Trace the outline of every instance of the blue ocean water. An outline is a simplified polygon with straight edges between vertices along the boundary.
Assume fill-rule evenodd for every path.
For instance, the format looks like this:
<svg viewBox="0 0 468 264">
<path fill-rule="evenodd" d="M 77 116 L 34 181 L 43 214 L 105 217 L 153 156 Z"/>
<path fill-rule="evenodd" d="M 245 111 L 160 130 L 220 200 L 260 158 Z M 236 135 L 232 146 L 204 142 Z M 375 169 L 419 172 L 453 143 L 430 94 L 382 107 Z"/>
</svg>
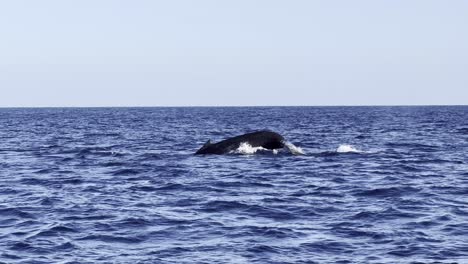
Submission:
<svg viewBox="0 0 468 264">
<path fill-rule="evenodd" d="M 0 109 L 0 263 L 468 263 L 468 106 L 429 107 L 284 107 L 200 108 L 84 108 Z M 261 129 L 268 129 L 278 132 L 304 151 L 306 155 L 293 155 L 289 152 L 195 156 L 194 152 L 209 139 L 215 141 Z"/>
</svg>

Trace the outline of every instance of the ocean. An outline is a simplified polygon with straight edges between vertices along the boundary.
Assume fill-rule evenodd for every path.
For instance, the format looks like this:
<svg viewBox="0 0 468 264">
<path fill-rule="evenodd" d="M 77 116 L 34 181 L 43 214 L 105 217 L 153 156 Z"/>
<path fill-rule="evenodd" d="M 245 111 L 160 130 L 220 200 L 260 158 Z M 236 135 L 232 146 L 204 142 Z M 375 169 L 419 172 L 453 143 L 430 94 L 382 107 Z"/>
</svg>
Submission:
<svg viewBox="0 0 468 264">
<path fill-rule="evenodd" d="M 149 108 L 0 108 L 0 263 L 468 263 L 468 106 L 439 106 L 383 107 L 223 107 Z M 282 150 L 277 152 L 249 150 L 223 155 L 193 155 L 209 138 L 214 142 L 234 136 L 263 129 L 278 132 L 304 153 L 298 156 Z"/>
</svg>

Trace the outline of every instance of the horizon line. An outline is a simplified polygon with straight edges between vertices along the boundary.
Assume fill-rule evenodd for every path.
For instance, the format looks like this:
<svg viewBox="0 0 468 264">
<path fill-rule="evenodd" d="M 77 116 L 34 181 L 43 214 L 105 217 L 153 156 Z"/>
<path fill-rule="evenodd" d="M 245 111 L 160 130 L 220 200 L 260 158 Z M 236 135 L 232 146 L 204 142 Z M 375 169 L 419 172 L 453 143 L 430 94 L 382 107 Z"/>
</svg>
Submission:
<svg viewBox="0 0 468 264">
<path fill-rule="evenodd" d="M 169 105 L 149 106 L 121 105 L 99 106 L 0 106 L 0 109 L 15 108 L 55 108 L 233 108 L 252 107 L 256 107 L 260 108 L 265 107 L 419 107 L 442 106 L 468 106 L 468 104 L 377 104 L 373 105 L 371 104 L 355 105 L 351 104 L 347 105 L 332 104 L 328 105 Z"/>
</svg>

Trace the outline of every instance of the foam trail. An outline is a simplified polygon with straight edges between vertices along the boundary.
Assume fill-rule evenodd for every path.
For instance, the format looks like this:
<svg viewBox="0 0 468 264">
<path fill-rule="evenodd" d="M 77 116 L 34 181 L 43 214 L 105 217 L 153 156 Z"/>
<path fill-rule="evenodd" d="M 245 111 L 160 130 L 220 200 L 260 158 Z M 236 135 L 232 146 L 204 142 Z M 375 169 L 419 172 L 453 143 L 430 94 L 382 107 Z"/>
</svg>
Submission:
<svg viewBox="0 0 468 264">
<path fill-rule="evenodd" d="M 339 146 L 336 151 L 338 153 L 360 153 L 361 151 L 357 149 L 353 146 L 351 145 L 343 144 Z"/>
<path fill-rule="evenodd" d="M 285 147 L 293 154 L 296 155 L 305 155 L 305 153 L 302 148 L 298 147 L 293 144 L 289 142 L 284 142 Z"/>
</svg>

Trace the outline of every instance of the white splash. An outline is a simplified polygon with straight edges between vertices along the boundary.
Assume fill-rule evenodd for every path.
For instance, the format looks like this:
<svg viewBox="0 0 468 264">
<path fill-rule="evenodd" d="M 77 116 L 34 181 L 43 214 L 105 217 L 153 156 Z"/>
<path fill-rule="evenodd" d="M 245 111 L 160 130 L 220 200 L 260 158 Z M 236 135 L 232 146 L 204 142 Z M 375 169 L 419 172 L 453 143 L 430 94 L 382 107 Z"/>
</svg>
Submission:
<svg viewBox="0 0 468 264">
<path fill-rule="evenodd" d="M 245 142 L 242 142 L 239 147 L 233 152 L 237 154 L 251 155 L 256 153 L 257 151 L 262 150 L 266 150 L 265 148 L 261 147 L 254 147 L 249 144 Z"/>
<path fill-rule="evenodd" d="M 351 145 L 343 144 L 338 147 L 336 151 L 338 153 L 360 153 L 361 151 L 357 149 L 353 146 Z"/>
<path fill-rule="evenodd" d="M 299 147 L 289 142 L 284 142 L 285 147 L 293 154 L 296 155 L 305 155 L 305 153 L 302 148 Z"/>
<path fill-rule="evenodd" d="M 257 153 L 258 151 L 265 152 L 270 152 L 276 155 L 277 154 L 279 153 L 280 149 L 275 149 L 271 150 L 260 146 L 258 147 L 254 147 L 248 143 L 243 141 L 237 149 L 231 152 L 232 153 L 236 154 L 251 155 Z M 305 153 L 302 149 L 302 148 L 296 146 L 291 143 L 287 142 L 284 143 L 286 149 L 290 151 L 293 155 L 304 155 Z"/>
</svg>

